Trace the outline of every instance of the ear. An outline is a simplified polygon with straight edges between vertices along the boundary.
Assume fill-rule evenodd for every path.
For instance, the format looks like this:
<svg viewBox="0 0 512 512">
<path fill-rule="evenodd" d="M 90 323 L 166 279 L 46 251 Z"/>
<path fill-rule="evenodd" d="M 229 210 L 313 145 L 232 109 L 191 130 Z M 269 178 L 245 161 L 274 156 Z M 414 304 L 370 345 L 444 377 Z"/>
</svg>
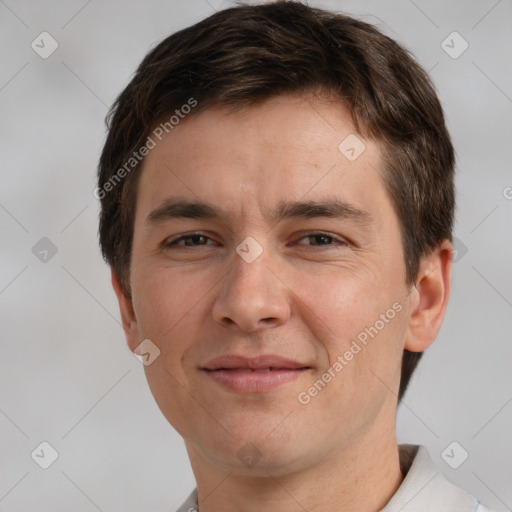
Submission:
<svg viewBox="0 0 512 512">
<path fill-rule="evenodd" d="M 421 352 L 430 346 L 435 339 L 442 324 L 446 311 L 451 289 L 451 279 L 453 260 L 453 244 L 448 240 L 444 240 L 439 247 L 420 262 L 420 267 L 415 286 L 411 293 L 411 307 L 406 339 L 404 348 L 412 352 Z"/>
<path fill-rule="evenodd" d="M 137 320 L 134 312 L 132 299 L 126 295 L 126 293 L 113 267 L 111 270 L 111 281 L 118 300 L 122 321 L 122 325 L 126 336 L 128 345 L 132 353 L 139 344 L 140 344 Z"/>
</svg>

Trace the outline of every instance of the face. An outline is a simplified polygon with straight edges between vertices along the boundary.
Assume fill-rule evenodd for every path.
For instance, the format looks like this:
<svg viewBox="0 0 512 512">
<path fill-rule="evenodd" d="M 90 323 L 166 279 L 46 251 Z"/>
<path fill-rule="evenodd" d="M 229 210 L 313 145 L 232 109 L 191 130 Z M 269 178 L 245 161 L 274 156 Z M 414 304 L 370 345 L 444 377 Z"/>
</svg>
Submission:
<svg viewBox="0 0 512 512">
<path fill-rule="evenodd" d="M 185 439 L 189 453 L 219 467 L 239 471 L 289 471 L 325 460 L 371 438 L 393 430 L 402 353 L 406 343 L 408 319 L 417 296 L 405 283 L 405 269 L 399 222 L 383 184 L 381 155 L 379 145 L 357 135 L 349 113 L 343 105 L 318 98 L 285 95 L 235 113 L 219 106 L 185 119 L 147 155 L 138 186 L 131 267 L 132 317 L 124 321 L 131 350 L 147 338 L 161 351 L 145 369 L 150 388 L 163 414 Z"/>
</svg>

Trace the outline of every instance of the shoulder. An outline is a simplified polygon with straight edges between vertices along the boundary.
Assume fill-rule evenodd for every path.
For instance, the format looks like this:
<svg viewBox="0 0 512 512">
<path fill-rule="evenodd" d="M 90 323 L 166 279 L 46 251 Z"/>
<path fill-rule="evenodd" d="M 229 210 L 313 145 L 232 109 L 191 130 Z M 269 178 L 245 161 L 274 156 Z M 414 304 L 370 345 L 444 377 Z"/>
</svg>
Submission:
<svg viewBox="0 0 512 512">
<path fill-rule="evenodd" d="M 197 488 L 195 488 L 188 497 L 184 503 L 180 506 L 176 512 L 198 512 L 198 499 Z M 482 511 L 477 511 L 480 512 Z"/>
<path fill-rule="evenodd" d="M 399 450 L 402 469 L 405 475 L 404 480 L 395 494 L 381 512 L 396 512 L 400 510 L 404 512 L 493 512 L 480 504 L 476 498 L 466 491 L 458 487 L 445 478 L 441 472 L 437 469 L 425 448 L 421 446 L 409 445 L 400 445 Z"/>
<path fill-rule="evenodd" d="M 475 511 L 476 512 L 496 512 L 486 507 L 479 503 L 476 508 Z"/>
</svg>

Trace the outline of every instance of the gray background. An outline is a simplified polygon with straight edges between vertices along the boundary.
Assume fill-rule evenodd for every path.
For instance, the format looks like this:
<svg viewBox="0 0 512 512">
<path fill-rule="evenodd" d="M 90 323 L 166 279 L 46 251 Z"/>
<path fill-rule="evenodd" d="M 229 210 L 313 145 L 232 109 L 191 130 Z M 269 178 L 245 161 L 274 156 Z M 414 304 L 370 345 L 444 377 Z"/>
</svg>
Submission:
<svg viewBox="0 0 512 512">
<path fill-rule="evenodd" d="M 182 440 L 163 418 L 148 389 L 141 364 L 126 347 L 108 271 L 97 248 L 98 203 L 92 193 L 95 186 L 95 168 L 105 134 L 103 120 L 107 110 L 149 48 L 175 30 L 183 28 L 232 3 L 212 0 L 168 1 L 26 1 L 0 0 L 0 116 L 1 165 L 0 222 L 2 235 L 0 277 L 1 325 L 0 412 L 0 510 L 7 512 L 54 511 L 174 511 L 195 485 Z M 439 90 L 458 155 L 458 206 L 456 230 L 458 249 L 451 304 L 438 340 L 425 356 L 398 415 L 399 441 L 426 444 L 439 470 L 499 512 L 512 509 L 512 432 L 511 311 L 512 305 L 511 252 L 512 177 L 510 170 L 512 146 L 511 1 L 319 1 L 309 3 L 351 13 L 373 23 L 408 47 L 431 74 Z M 44 440 L 57 450 L 59 458 L 46 471 L 36 464 L 30 454 Z M 42 31 L 48 31 L 60 46 L 48 59 L 42 59 L 30 46 Z M 446 53 L 441 43 L 456 30 L 470 45 L 456 60 Z M 452 469 L 440 455 L 453 440 L 458 442 L 450 460 L 459 461 L 465 449 L 470 457 L 457 469 Z M 38 242 L 48 236 L 58 253 L 44 253 L 46 241 Z M 453 38 L 445 42 L 460 51 L 462 42 Z"/>
</svg>

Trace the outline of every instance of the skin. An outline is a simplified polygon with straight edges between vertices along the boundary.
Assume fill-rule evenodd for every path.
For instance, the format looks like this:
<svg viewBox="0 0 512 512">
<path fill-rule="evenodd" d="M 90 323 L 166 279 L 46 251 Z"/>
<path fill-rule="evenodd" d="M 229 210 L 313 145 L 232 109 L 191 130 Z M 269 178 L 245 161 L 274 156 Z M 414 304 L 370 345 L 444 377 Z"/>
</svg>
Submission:
<svg viewBox="0 0 512 512">
<path fill-rule="evenodd" d="M 341 141 L 356 132 L 349 111 L 340 103 L 316 96 L 283 95 L 239 111 L 216 106 L 185 119 L 147 155 L 138 187 L 130 277 L 132 295 L 128 298 L 114 272 L 113 281 L 130 350 L 135 351 L 143 339 L 150 339 L 162 353 L 152 364 L 144 367 L 150 388 L 164 416 L 184 438 L 197 483 L 200 511 L 258 511 L 271 504 L 273 511 L 320 510 L 380 510 L 393 495 L 402 481 L 395 430 L 402 350 L 423 351 L 434 341 L 444 316 L 450 292 L 452 245 L 446 240 L 422 262 L 415 286 L 407 286 L 400 225 L 382 181 L 381 149 L 376 142 L 366 140 L 364 152 L 352 163 L 337 149 Z M 265 393 L 236 393 L 215 383 L 201 368 L 214 357 L 232 353 L 256 357 L 260 354 L 276 354 L 299 361 L 310 368 L 296 379 Z M 347 202 L 368 214 L 364 221 L 343 217 L 287 218 L 280 221 L 270 215 L 280 202 L 334 200 Z M 325 373 L 365 328 L 371 326 L 397 302 L 402 308 L 308 404 L 301 404 L 297 398 Z M 208 202 L 223 210 L 223 220 L 180 218 L 149 220 L 150 214 L 170 199 Z M 254 238 L 264 251 L 253 263 L 246 263 L 235 249 L 248 235 Z M 249 449 L 259 458 L 250 468 L 236 453 Z M 179 236 L 192 232 L 206 236 L 174 243 Z"/>
</svg>

